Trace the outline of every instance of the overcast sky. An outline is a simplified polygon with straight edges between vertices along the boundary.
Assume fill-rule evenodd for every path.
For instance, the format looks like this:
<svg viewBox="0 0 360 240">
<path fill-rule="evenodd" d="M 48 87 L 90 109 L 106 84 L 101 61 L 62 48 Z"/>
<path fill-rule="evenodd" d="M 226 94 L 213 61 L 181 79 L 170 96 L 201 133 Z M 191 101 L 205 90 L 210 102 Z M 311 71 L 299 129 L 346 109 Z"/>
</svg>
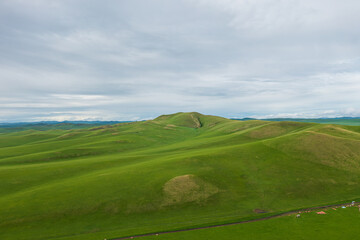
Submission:
<svg viewBox="0 0 360 240">
<path fill-rule="evenodd" d="M 0 0 L 0 122 L 15 121 L 66 120 L 135 120 L 152 118 L 162 114 L 192 111 L 227 117 L 319 117 L 360 116 L 360 1 L 355 0 L 119 0 L 92 1 L 88 0 Z"/>
</svg>

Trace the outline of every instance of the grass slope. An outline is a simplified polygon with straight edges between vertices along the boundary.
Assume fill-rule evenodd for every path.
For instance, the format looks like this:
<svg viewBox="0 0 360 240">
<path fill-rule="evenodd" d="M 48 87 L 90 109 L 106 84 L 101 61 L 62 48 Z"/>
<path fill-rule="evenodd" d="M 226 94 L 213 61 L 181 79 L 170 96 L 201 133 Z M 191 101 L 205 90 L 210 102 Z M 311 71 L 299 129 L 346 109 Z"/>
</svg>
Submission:
<svg viewBox="0 0 360 240">
<path fill-rule="evenodd" d="M 287 239 L 298 240 L 308 239 L 327 240 L 350 239 L 357 239 L 360 233 L 360 228 L 356 227 L 360 222 L 360 213 L 357 207 L 343 209 L 339 208 L 326 210 L 326 215 L 319 215 L 314 211 L 310 213 L 302 213 L 300 218 L 296 218 L 294 214 L 284 217 L 257 222 L 248 223 L 244 224 L 197 230 L 186 232 L 173 233 L 155 236 L 142 237 L 138 240 L 185 240 L 189 239 L 206 240 L 216 240 L 220 239 L 224 240 L 243 239 L 279 240 Z"/>
<path fill-rule="evenodd" d="M 117 124 L 88 129 L 36 131 L 32 130 L 0 134 L 0 239 L 97 239 L 112 238 L 135 234 L 232 221 L 246 217 L 261 216 L 253 210 L 260 209 L 269 213 L 328 203 L 360 197 L 360 127 L 295 122 L 239 121 L 193 113 L 179 113 L 171 115 L 164 115 L 150 121 Z"/>
</svg>

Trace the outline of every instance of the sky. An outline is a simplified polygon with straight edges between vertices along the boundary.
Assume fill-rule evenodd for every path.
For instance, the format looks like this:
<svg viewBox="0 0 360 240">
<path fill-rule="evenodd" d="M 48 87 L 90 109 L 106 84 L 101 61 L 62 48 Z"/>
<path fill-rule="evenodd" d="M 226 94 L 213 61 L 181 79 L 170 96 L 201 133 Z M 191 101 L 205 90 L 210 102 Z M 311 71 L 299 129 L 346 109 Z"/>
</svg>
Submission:
<svg viewBox="0 0 360 240">
<path fill-rule="evenodd" d="M 360 1 L 356 0 L 152 0 L 105 0 L 101 1 L 85 0 L 0 0 L 0 122 L 84 120 L 138 120 L 149 119 L 165 114 L 196 111 L 201 113 L 234 118 L 251 117 L 310 117 L 360 117 Z"/>
</svg>

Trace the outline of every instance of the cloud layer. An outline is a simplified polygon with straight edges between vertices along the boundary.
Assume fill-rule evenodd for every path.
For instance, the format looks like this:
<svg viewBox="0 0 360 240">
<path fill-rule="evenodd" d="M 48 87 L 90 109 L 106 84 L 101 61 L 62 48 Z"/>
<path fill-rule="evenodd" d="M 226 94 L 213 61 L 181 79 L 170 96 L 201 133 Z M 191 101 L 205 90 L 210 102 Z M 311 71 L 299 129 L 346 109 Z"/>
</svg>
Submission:
<svg viewBox="0 0 360 240">
<path fill-rule="evenodd" d="M 314 1 L 286 0 L 187 0 L 175 1 L 161 0 L 87 1 L 83 0 L 47 1 L 4 0 L 0 2 L 0 121 L 77 120 L 134 120 L 151 118 L 161 114 L 182 111 L 195 111 L 228 117 L 292 117 L 319 117 L 360 116 L 360 44 L 360 31 L 358 27 L 360 2 L 355 0 L 322 0 Z"/>
</svg>

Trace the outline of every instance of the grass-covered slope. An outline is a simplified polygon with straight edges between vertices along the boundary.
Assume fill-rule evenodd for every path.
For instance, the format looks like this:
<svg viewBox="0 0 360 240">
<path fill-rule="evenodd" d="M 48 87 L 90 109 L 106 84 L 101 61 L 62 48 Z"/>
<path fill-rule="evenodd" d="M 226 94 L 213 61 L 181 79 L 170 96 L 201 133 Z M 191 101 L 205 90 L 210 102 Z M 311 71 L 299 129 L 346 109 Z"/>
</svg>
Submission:
<svg viewBox="0 0 360 240">
<path fill-rule="evenodd" d="M 179 113 L 171 115 L 164 115 L 150 121 L 117 124 L 89 129 L 38 131 L 30 130 L 0 135 L 0 239 L 102 239 L 192 226 L 231 221 L 259 214 L 254 209 L 259 209 L 268 213 L 335 202 L 360 197 L 360 127 L 293 122 L 239 121 L 193 113 Z"/>
<path fill-rule="evenodd" d="M 360 228 L 356 227 L 360 222 L 360 213 L 357 206 L 345 209 L 337 208 L 330 208 L 326 210 L 324 215 L 318 215 L 316 211 L 301 213 L 301 218 L 296 218 L 296 214 L 264 221 L 254 222 L 243 224 L 205 229 L 201 229 L 197 230 L 164 234 L 139 238 L 139 240 L 186 240 L 190 239 L 203 240 L 235 240 L 239 239 L 269 240 L 282 240 L 286 239 L 297 240 L 312 239 L 321 240 L 358 239 L 360 232 Z"/>
</svg>

